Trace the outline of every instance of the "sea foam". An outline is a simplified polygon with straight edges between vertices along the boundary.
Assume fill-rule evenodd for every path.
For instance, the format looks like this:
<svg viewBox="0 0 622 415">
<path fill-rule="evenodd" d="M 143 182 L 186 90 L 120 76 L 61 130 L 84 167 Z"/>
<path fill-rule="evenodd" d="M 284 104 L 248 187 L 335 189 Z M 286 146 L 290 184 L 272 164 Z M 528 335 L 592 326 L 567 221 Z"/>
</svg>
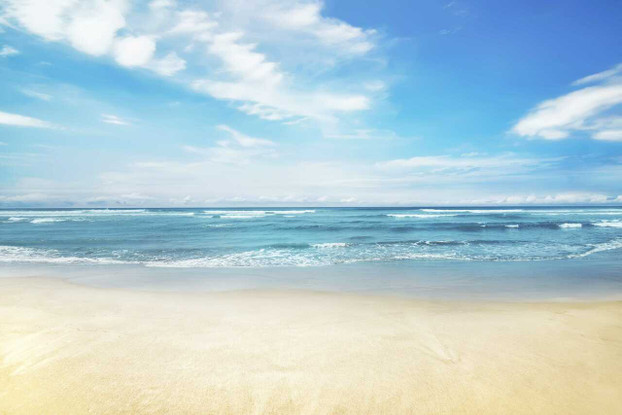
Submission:
<svg viewBox="0 0 622 415">
<path fill-rule="evenodd" d="M 430 218 L 449 217 L 458 216 L 455 214 L 387 214 L 386 216 L 390 217 L 401 218 L 419 218 L 423 219 Z"/>
<path fill-rule="evenodd" d="M 605 227 L 622 228 L 622 221 L 618 220 L 604 220 L 599 222 L 593 223 L 594 226 L 603 227 Z"/>
<path fill-rule="evenodd" d="M 558 226 L 563 229 L 571 229 L 582 228 L 582 224 L 580 223 L 561 223 L 563 224 L 559 224 Z"/>
<path fill-rule="evenodd" d="M 315 248 L 341 248 L 346 247 L 349 245 L 347 243 L 339 242 L 335 242 L 331 243 L 320 243 L 312 244 L 311 246 Z"/>
<path fill-rule="evenodd" d="M 453 213 L 451 212 L 470 213 L 478 214 L 487 213 L 493 213 L 491 214 L 500 213 L 510 213 L 523 212 L 523 209 L 421 209 L 421 211 L 426 212 L 446 212 Z"/>
</svg>

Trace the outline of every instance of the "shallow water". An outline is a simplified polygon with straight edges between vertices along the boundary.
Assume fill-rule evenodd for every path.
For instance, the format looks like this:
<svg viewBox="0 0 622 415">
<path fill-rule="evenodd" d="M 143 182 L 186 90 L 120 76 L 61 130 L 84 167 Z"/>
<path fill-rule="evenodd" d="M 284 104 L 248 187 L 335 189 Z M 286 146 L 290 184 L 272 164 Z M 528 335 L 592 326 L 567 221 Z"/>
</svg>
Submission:
<svg viewBox="0 0 622 415">
<path fill-rule="evenodd" d="M 95 286 L 155 290 L 191 291 L 198 290 L 219 291 L 245 289 L 298 289 L 397 294 L 424 298 L 525 300 L 564 299 L 622 299 L 622 208 L 559 208 L 349 209 L 141 209 L 5 210 L 0 212 L 0 276 L 53 276 Z"/>
<path fill-rule="evenodd" d="M 176 209 L 94 209 L 0 210 L 0 262 L 40 263 L 139 264 L 151 267 L 202 268 L 305 266 L 324 266 L 337 264 L 448 261 L 522 261 L 565 260 L 603 254 L 616 258 L 622 256 L 622 208 L 611 207 L 601 208 L 522 208 L 380 208 Z"/>
</svg>

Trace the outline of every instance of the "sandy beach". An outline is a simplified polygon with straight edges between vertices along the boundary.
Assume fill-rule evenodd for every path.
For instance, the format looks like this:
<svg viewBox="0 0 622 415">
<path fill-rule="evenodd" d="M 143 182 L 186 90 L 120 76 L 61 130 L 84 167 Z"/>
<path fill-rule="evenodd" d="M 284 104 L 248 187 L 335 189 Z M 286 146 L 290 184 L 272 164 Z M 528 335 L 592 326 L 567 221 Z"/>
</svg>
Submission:
<svg viewBox="0 0 622 415">
<path fill-rule="evenodd" d="M 615 414 L 622 406 L 622 302 L 561 302 L 549 303 L 425 301 L 391 297 L 303 291 L 243 291 L 220 293 L 160 293 L 87 287 L 49 278 L 0 278 L 0 414 L 158 414 L 169 413 L 266 414 L 367 414 Z"/>
</svg>

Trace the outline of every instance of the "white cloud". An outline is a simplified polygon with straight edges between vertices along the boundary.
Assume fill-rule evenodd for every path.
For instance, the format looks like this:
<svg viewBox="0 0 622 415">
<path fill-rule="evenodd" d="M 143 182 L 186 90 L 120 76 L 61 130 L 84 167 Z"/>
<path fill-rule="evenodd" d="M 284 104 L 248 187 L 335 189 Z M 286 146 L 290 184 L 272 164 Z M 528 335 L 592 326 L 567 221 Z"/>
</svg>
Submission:
<svg viewBox="0 0 622 415">
<path fill-rule="evenodd" d="M 504 173 L 513 173 L 536 167 L 540 168 L 545 167 L 552 162 L 559 161 L 559 159 L 549 159 L 522 157 L 509 153 L 493 156 L 484 156 L 476 154 L 465 154 L 458 156 L 445 155 L 435 156 L 417 156 L 412 158 L 391 160 L 377 163 L 376 166 L 380 169 L 386 171 L 396 170 L 399 171 L 415 171 L 420 170 L 436 173 L 464 175 L 467 174 L 496 171 L 498 170 Z"/>
<path fill-rule="evenodd" d="M 261 9 L 259 16 L 276 26 L 300 34 L 305 34 L 316 38 L 328 46 L 339 49 L 342 53 L 365 54 L 375 47 L 372 38 L 376 34 L 375 30 L 365 30 L 355 27 L 337 19 L 323 17 L 321 13 L 323 5 L 320 1 L 306 2 L 291 2 L 269 1 L 261 3 Z"/>
<path fill-rule="evenodd" d="M 169 35 L 194 35 L 196 40 L 206 40 L 210 37 L 212 30 L 216 28 L 218 25 L 217 21 L 212 20 L 207 12 L 198 10 L 188 10 L 190 9 L 176 12 L 176 23 L 168 32 Z"/>
<path fill-rule="evenodd" d="M 175 5 L 176 0 L 153 0 L 149 3 L 149 7 L 152 9 L 160 9 L 172 7 Z"/>
<path fill-rule="evenodd" d="M 367 165 L 342 162 L 323 162 L 259 163 L 257 157 L 240 161 L 239 154 L 211 151 L 217 147 L 200 149 L 185 148 L 203 157 L 197 161 L 189 162 L 165 160 L 137 163 L 129 166 L 127 170 L 104 173 L 99 190 L 121 193 L 137 192 L 152 196 L 159 200 L 180 199 L 190 194 L 194 200 L 209 200 L 211 204 L 241 203 L 247 205 L 301 204 L 344 205 L 352 204 L 373 205 L 454 204 L 548 204 L 595 203 L 613 203 L 618 193 L 611 194 L 591 191 L 522 193 L 512 190 L 514 181 L 500 173 L 501 169 L 493 168 L 484 169 L 478 177 L 462 173 L 436 172 L 426 172 L 420 176 L 405 174 L 403 170 L 384 170 Z M 495 184 L 506 191 L 499 192 L 482 186 L 484 182 L 486 186 Z M 538 169 L 535 159 L 531 168 Z M 217 170 L 214 163 L 220 163 Z"/>
<path fill-rule="evenodd" d="M 340 94 L 321 92 L 297 91 L 293 88 L 283 87 L 277 87 L 278 83 L 274 84 L 257 82 L 240 79 L 235 81 L 224 81 L 198 80 L 193 83 L 193 87 L 198 91 L 204 92 L 216 98 L 242 102 L 238 109 L 252 115 L 257 115 L 264 119 L 271 120 L 291 120 L 297 117 L 307 117 L 327 121 L 334 120 L 339 113 L 359 111 L 369 109 L 371 104 L 370 98 L 361 94 Z"/>
<path fill-rule="evenodd" d="M 126 126 L 131 124 L 130 122 L 115 115 L 111 114 L 102 114 L 101 117 L 101 121 L 105 123 L 116 125 L 121 125 Z"/>
<path fill-rule="evenodd" d="M 619 130 L 607 130 L 599 131 L 594 134 L 594 138 L 599 140 L 608 141 L 622 141 L 622 129 L 617 129 Z"/>
<path fill-rule="evenodd" d="M 5 125 L 24 127 L 45 128 L 59 128 L 51 123 L 35 118 L 18 114 L 4 112 L 0 111 L 0 124 Z"/>
<path fill-rule="evenodd" d="M 25 193 L 13 195 L 0 195 L 0 202 L 7 203 L 43 203 L 53 201 L 55 197 L 47 193 Z"/>
<path fill-rule="evenodd" d="M 272 158 L 276 157 L 276 153 L 273 148 L 276 144 L 272 141 L 248 136 L 226 125 L 220 125 L 216 128 L 229 134 L 231 138 L 217 141 L 215 146 L 209 147 L 184 146 L 183 149 L 188 152 L 205 156 L 207 161 L 214 163 L 235 164 L 241 165 L 248 164 L 261 158 Z"/>
<path fill-rule="evenodd" d="M 588 132 L 592 138 L 599 140 L 610 140 L 617 141 L 618 131 L 615 127 L 621 118 L 618 114 L 622 103 L 622 76 L 620 76 L 622 65 L 618 65 L 612 69 L 580 79 L 572 85 L 584 87 L 557 98 L 545 101 L 537 106 L 514 126 L 512 131 L 521 136 L 551 140 L 558 140 L 571 137 L 574 132 Z M 583 85 L 597 83 L 597 85 L 589 86 Z"/>
<path fill-rule="evenodd" d="M 33 90 L 29 89 L 22 89 L 21 91 L 24 95 L 41 100 L 46 101 L 50 101 L 52 98 L 52 96 L 48 94 Z"/>
<path fill-rule="evenodd" d="M 274 162 L 276 144 L 259 138 L 250 137 L 223 125 L 220 129 L 228 136 L 207 147 L 185 147 L 189 159 L 182 158 L 183 153 L 171 154 L 169 158 L 139 160 L 104 173 L 92 182 L 62 180 L 53 185 L 32 181 L 19 183 L 16 187 L 2 189 L 2 193 L 10 199 L 0 199 L 4 204 L 19 203 L 19 197 L 55 206 L 66 200 L 82 207 L 85 203 L 102 204 L 145 204 L 160 206 L 180 204 L 190 196 L 194 204 L 227 205 L 337 205 L 476 205 L 493 204 L 508 205 L 527 204 L 620 203 L 620 193 L 613 178 L 619 177 L 619 171 L 604 173 L 600 167 L 568 171 L 575 178 L 580 178 L 584 185 L 577 183 L 573 191 L 567 190 L 568 179 L 559 177 L 564 165 L 562 161 L 515 155 L 430 156 L 419 158 L 427 167 L 385 167 L 368 163 L 344 160 L 326 161 L 304 161 L 282 156 L 278 163 Z M 463 158 L 479 159 L 472 165 L 465 166 Z M 34 163 L 40 160 L 29 159 L 8 161 Z M 520 159 L 528 161 L 527 169 L 518 165 Z M 37 199 L 27 195 L 38 194 Z"/>
<path fill-rule="evenodd" d="M 251 17 L 258 22 L 256 26 L 246 25 L 243 30 L 224 30 L 207 37 L 207 52 L 220 60 L 225 70 L 217 77 L 196 80 L 192 83 L 195 89 L 217 98 L 239 102 L 238 110 L 270 120 L 284 120 L 288 122 L 301 117 L 330 121 L 344 113 L 356 112 L 371 108 L 371 99 L 364 92 L 378 92 L 379 88 L 372 91 L 362 84 L 356 88 L 362 92 L 340 92 L 338 88 L 303 88 L 301 83 L 296 81 L 296 74 L 285 70 L 284 64 L 269 59 L 267 54 L 258 50 L 264 43 L 271 49 L 287 49 L 281 55 L 284 60 L 299 55 L 301 46 L 308 54 L 304 59 L 316 58 L 326 67 L 326 54 L 332 55 L 332 59 L 347 59 L 347 55 L 363 55 L 373 48 L 372 32 L 356 28 L 336 19 L 325 18 L 321 16 L 322 3 L 317 2 L 254 1 L 245 3 L 243 8 L 237 3 L 229 5 L 229 11 L 235 14 L 243 13 L 242 19 Z M 257 18 L 265 20 L 262 26 Z M 257 39 L 260 43 L 245 39 Z M 372 87 L 380 85 L 377 80 Z"/>
<path fill-rule="evenodd" d="M 492 204 L 497 205 L 561 205 L 584 204 L 600 204 L 613 203 L 617 202 L 615 196 L 602 193 L 586 192 L 561 192 L 563 193 L 545 194 L 526 194 L 504 195 L 495 195 L 488 198 L 480 199 L 472 199 L 469 203 L 473 204 L 484 205 Z"/>
<path fill-rule="evenodd" d="M 442 36 L 454 35 L 462 30 L 462 26 L 458 26 L 451 29 L 441 29 L 438 33 Z"/>
<path fill-rule="evenodd" d="M 146 66 L 162 76 L 171 76 L 182 70 L 186 69 L 186 61 L 178 56 L 176 52 L 171 52 L 164 57 L 160 59 L 154 59 Z"/>
<path fill-rule="evenodd" d="M 66 38 L 66 29 L 68 21 L 65 17 L 65 13 L 76 6 L 77 0 L 16 0 L 9 0 L 5 2 L 5 13 L 4 17 L 8 20 L 16 20 L 23 28 L 48 40 L 62 40 Z"/>
<path fill-rule="evenodd" d="M 258 147 L 268 147 L 275 146 L 274 142 L 270 140 L 251 137 L 241 133 L 238 131 L 226 125 L 218 125 L 217 128 L 230 134 L 232 139 L 238 144 L 243 147 L 251 148 Z"/>
<path fill-rule="evenodd" d="M 382 81 L 378 80 L 374 80 L 372 81 L 368 81 L 363 83 L 364 88 L 369 91 L 376 92 L 385 90 L 387 87 L 386 83 Z"/>
<path fill-rule="evenodd" d="M 120 65 L 129 67 L 138 66 L 144 66 L 151 60 L 156 48 L 155 40 L 147 36 L 129 36 L 118 40 L 117 40 L 114 46 L 114 53 L 115 59 Z"/>
<path fill-rule="evenodd" d="M 618 64 L 612 68 L 595 74 L 590 75 L 573 82 L 573 85 L 581 85 L 598 82 L 605 80 L 622 73 L 622 64 Z"/>
<path fill-rule="evenodd" d="M 6 57 L 15 55 L 20 53 L 18 50 L 8 45 L 4 45 L 0 51 L 0 57 Z"/>
<path fill-rule="evenodd" d="M 390 130 L 372 129 L 354 129 L 345 131 L 347 132 L 339 131 L 326 131 L 323 136 L 326 138 L 342 140 L 366 140 L 389 139 L 393 139 L 397 137 L 397 135 L 394 131 Z"/>
<path fill-rule="evenodd" d="M 12 0 L 6 0 L 4 7 L 4 17 L 8 20 L 17 21 L 23 28 L 48 40 L 55 41 L 66 41 L 79 51 L 96 56 L 106 54 L 112 45 L 116 32 L 125 26 L 124 14 L 127 7 L 125 0 Z"/>
<path fill-rule="evenodd" d="M 371 108 L 373 94 L 384 93 L 384 83 L 377 79 L 371 82 L 358 81 L 356 74 L 326 76 L 337 62 L 360 58 L 374 50 L 378 36 L 374 30 L 359 28 L 338 19 L 324 16 L 322 2 L 301 0 L 279 0 L 227 1 L 189 4 L 168 0 L 153 0 L 145 7 L 126 0 L 4 0 L 2 16 L 12 23 L 47 40 L 66 42 L 78 50 L 94 56 L 111 56 L 120 65 L 132 68 L 145 68 L 165 77 L 172 77 L 184 70 L 178 81 L 214 98 L 232 102 L 240 111 L 266 119 L 290 122 L 306 118 L 333 122 L 342 116 Z"/>
<path fill-rule="evenodd" d="M 278 201 L 286 202 L 340 204 L 356 203 L 389 205 L 415 203 L 464 203 L 473 198 L 475 188 L 480 195 L 490 195 L 490 203 L 504 203 L 505 196 L 497 195 L 486 187 L 514 188 L 513 183 L 520 183 L 526 172 L 533 181 L 560 161 L 507 154 L 495 156 L 434 156 L 413 158 L 402 168 L 403 163 L 385 162 L 374 165 L 344 161 L 324 162 L 294 161 L 285 158 L 279 163 L 263 163 L 262 159 L 275 156 L 274 145 L 269 142 L 251 140 L 243 147 L 244 140 L 237 140 L 239 132 L 222 126 L 222 130 L 230 132 L 231 137 L 210 147 L 185 147 L 184 150 L 201 157 L 192 161 L 159 160 L 136 163 L 124 171 L 106 173 L 103 177 L 106 189 L 116 189 L 120 192 L 139 192 L 143 194 L 157 194 L 164 199 L 177 198 L 190 194 L 195 200 L 214 199 L 230 200 L 234 197 L 243 197 L 246 203 L 267 203 Z M 218 168 L 214 168 L 214 163 L 219 163 Z M 537 196 L 543 198 L 546 194 Z"/>
<path fill-rule="evenodd" d="M 126 7 L 125 0 L 93 0 L 80 2 L 74 6 L 73 10 L 70 12 L 71 18 L 66 30 L 66 34 L 67 38 L 73 47 L 80 51 L 97 56 L 106 54 L 112 46 L 117 31 L 125 26 L 124 12 Z"/>
<path fill-rule="evenodd" d="M 11 166 L 12 167 L 31 167 L 39 165 L 45 159 L 44 154 L 36 152 L 15 152 L 5 151 L 0 153 L 0 166 L 5 167 Z M 23 185 L 24 181 L 23 179 L 19 179 L 18 182 L 20 186 Z"/>
<path fill-rule="evenodd" d="M 92 55 L 99 56 L 109 52 L 113 44 L 117 32 L 126 26 L 125 14 L 128 9 L 128 2 L 124 0 L 5 0 L 4 11 L 4 17 L 11 21 L 15 21 L 23 28 L 50 41 L 66 41 L 79 51 Z"/>
<path fill-rule="evenodd" d="M 259 53 L 254 50 L 257 45 L 242 42 L 243 33 L 237 32 L 229 32 L 214 36 L 208 47 L 209 52 L 221 58 L 227 71 L 233 75 L 238 77 L 246 82 L 255 82 L 265 84 L 269 87 L 275 86 L 281 82 L 283 78 L 283 74 L 278 70 L 278 65 L 267 60 L 265 55 Z"/>
</svg>

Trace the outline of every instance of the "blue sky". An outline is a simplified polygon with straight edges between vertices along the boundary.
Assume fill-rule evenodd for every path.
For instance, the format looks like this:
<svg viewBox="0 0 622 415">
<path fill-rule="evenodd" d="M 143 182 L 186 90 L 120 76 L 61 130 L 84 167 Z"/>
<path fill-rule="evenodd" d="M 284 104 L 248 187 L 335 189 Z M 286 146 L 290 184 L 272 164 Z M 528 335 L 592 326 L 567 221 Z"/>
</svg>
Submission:
<svg viewBox="0 0 622 415">
<path fill-rule="evenodd" d="M 409 205 L 622 203 L 622 9 L 618 1 L 413 1 L 334 1 L 264 0 L 260 1 L 0 0 L 0 205 L 9 206 Z"/>
</svg>

